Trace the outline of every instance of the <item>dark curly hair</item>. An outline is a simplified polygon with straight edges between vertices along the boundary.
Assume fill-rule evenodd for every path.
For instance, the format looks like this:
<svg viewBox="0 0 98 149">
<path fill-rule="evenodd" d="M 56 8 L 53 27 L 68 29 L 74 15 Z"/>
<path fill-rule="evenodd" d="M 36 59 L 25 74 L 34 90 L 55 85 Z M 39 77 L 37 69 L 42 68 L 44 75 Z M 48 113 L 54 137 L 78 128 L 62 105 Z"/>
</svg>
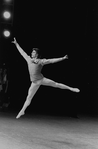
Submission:
<svg viewBox="0 0 98 149">
<path fill-rule="evenodd" d="M 39 50 L 39 48 L 33 48 L 32 51 L 35 50 L 37 53 Z"/>
<path fill-rule="evenodd" d="M 41 58 L 40 51 L 39 53 L 40 49 L 38 48 L 33 48 L 32 51 L 32 53 L 34 49 L 37 53 L 39 58 Z"/>
</svg>

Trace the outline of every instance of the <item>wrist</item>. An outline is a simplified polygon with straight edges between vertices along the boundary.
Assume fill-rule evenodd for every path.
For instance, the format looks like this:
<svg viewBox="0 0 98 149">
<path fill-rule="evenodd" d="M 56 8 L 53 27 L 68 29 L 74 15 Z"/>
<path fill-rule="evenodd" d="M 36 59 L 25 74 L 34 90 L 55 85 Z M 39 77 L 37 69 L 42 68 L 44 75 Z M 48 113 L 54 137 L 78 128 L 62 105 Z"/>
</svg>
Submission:
<svg viewBox="0 0 98 149">
<path fill-rule="evenodd" d="M 15 45 L 17 45 L 17 42 L 14 42 Z"/>
</svg>

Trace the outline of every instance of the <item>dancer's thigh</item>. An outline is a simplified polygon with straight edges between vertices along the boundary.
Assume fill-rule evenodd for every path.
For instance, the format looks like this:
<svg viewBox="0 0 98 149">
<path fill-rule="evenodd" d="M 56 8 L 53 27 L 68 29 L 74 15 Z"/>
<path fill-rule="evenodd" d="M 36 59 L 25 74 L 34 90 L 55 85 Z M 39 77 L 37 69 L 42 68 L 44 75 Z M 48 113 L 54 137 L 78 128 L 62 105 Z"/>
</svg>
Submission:
<svg viewBox="0 0 98 149">
<path fill-rule="evenodd" d="M 42 85 L 49 86 L 53 86 L 54 87 L 56 83 L 56 82 L 50 79 L 44 77 L 41 82 Z"/>
<path fill-rule="evenodd" d="M 28 92 L 29 94 L 33 94 L 37 91 L 41 84 L 41 81 L 35 81 L 37 82 L 32 82 Z"/>
</svg>

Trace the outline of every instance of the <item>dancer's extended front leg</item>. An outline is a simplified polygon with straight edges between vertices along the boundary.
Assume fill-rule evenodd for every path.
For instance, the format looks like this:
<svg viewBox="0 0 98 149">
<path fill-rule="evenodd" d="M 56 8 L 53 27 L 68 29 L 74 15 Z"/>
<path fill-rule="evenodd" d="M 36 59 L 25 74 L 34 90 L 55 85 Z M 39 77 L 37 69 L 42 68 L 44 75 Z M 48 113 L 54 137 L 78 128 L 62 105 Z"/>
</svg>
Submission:
<svg viewBox="0 0 98 149">
<path fill-rule="evenodd" d="M 33 83 L 32 83 L 30 88 L 29 89 L 27 98 L 21 110 L 17 116 L 16 118 L 18 118 L 23 115 L 25 114 L 25 113 L 26 108 L 30 105 L 32 99 L 38 89 L 40 85 Z"/>
</svg>

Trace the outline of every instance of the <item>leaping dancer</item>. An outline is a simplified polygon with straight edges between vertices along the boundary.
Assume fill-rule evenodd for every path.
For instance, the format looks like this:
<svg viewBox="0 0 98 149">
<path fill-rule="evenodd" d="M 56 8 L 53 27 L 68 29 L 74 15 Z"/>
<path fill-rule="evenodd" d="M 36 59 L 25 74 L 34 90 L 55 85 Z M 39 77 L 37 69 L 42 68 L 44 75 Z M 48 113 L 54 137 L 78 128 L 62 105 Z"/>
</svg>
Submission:
<svg viewBox="0 0 98 149">
<path fill-rule="evenodd" d="M 16 118 L 18 119 L 19 118 L 23 115 L 25 114 L 26 107 L 27 108 L 30 104 L 32 99 L 37 91 L 41 85 L 50 86 L 62 89 L 67 89 L 74 92 L 78 92 L 81 91 L 77 88 L 70 87 L 61 83 L 58 83 L 43 76 L 41 72 L 42 68 L 45 64 L 55 63 L 69 58 L 68 57 L 66 54 L 65 56 L 60 58 L 46 59 L 39 59 L 38 56 L 38 48 L 33 48 L 31 55 L 31 57 L 26 54 L 24 50 L 20 47 L 15 38 L 14 37 L 14 41 L 12 41 L 16 46 L 18 50 L 23 57 L 26 61 L 28 65 L 29 74 L 30 74 L 31 85 L 28 91 L 28 95 L 24 104 L 22 108 L 18 114 Z"/>
</svg>

